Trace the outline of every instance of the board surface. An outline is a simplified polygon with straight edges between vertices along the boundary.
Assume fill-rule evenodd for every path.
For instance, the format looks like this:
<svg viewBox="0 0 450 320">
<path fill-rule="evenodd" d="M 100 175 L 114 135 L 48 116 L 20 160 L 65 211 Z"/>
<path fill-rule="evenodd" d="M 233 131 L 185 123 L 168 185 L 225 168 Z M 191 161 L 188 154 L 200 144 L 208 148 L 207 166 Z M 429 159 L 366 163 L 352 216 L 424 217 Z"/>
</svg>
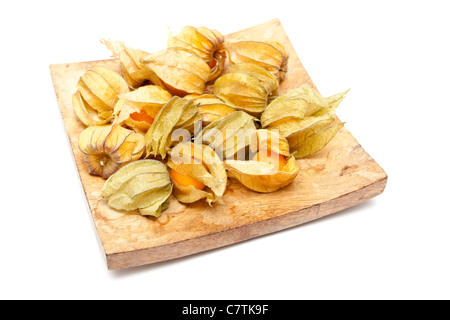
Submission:
<svg viewBox="0 0 450 320">
<path fill-rule="evenodd" d="M 223 198 L 224 204 L 210 207 L 203 201 L 188 205 L 181 204 L 172 196 L 170 206 L 159 219 L 148 218 L 141 216 L 136 212 L 129 213 L 116 211 L 108 207 L 107 202 L 99 196 L 105 180 L 89 175 L 78 147 L 78 136 L 86 127 L 77 119 L 72 106 L 72 96 L 76 90 L 76 83 L 87 70 L 96 65 L 102 65 L 120 72 L 120 66 L 117 60 L 97 61 L 51 65 L 50 69 L 57 98 L 80 177 L 109 269 L 114 270 L 149 264 L 185 256 L 239 242 L 302 224 L 340 211 L 372 198 L 382 193 L 387 182 L 387 175 L 379 165 L 369 156 L 345 127 L 326 148 L 311 157 L 297 161 L 300 168 L 300 173 L 292 184 L 276 192 L 268 194 L 260 194 L 247 189 L 238 182 L 230 179 Z M 304 85 L 315 87 L 295 52 L 279 20 L 276 19 L 255 27 L 228 35 L 226 39 L 255 40 L 270 39 L 278 41 L 284 45 L 289 53 L 288 72 L 285 79 L 280 85 L 280 93 Z"/>
</svg>

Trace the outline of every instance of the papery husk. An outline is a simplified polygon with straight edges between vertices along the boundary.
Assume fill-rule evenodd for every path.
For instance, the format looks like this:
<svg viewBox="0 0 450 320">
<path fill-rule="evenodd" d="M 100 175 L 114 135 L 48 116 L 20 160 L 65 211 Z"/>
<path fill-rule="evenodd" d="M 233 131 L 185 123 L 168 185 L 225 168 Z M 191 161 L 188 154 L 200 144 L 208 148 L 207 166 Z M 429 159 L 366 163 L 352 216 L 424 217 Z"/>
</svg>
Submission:
<svg viewBox="0 0 450 320">
<path fill-rule="evenodd" d="M 252 135 L 256 130 L 256 118 L 242 111 L 235 111 L 229 115 L 214 121 L 202 130 L 195 138 L 195 143 L 202 143 L 215 150 L 222 159 L 234 158 L 235 154 L 240 150 L 247 147 L 250 143 L 250 139 Z"/>
<path fill-rule="evenodd" d="M 190 95 L 183 97 L 186 99 L 193 100 L 198 107 L 198 111 L 201 116 L 204 127 L 208 125 L 214 121 L 220 119 L 234 112 L 235 110 L 234 108 L 228 105 L 222 100 L 216 96 L 211 94 L 205 94 L 201 95 Z"/>
<path fill-rule="evenodd" d="M 117 125 L 99 126 L 91 126 L 82 131 L 79 137 L 79 149 L 84 155 L 84 160 L 91 175 L 101 176 L 103 178 L 108 178 L 113 174 L 121 167 L 130 162 L 140 159 L 144 151 L 144 136 L 131 130 L 122 127 Z"/>
<path fill-rule="evenodd" d="M 276 95 L 273 95 L 275 96 L 269 96 L 268 99 L 267 103 L 269 106 L 271 102 L 272 102 L 280 96 Z"/>
<path fill-rule="evenodd" d="M 279 81 L 283 80 L 287 69 L 288 54 L 284 47 L 280 43 L 273 41 L 225 41 L 225 47 L 229 57 L 231 64 L 246 63 L 252 63 L 262 67 L 274 75 Z"/>
<path fill-rule="evenodd" d="M 148 72 L 142 63 L 141 59 L 150 54 L 145 51 L 138 49 L 127 47 L 124 42 L 120 41 L 113 41 L 102 39 L 101 42 L 112 52 L 113 56 L 120 60 L 122 72 L 125 80 L 131 88 L 137 88 L 143 85 L 150 80 Z"/>
<path fill-rule="evenodd" d="M 308 108 L 308 102 L 301 95 L 297 95 L 296 89 L 291 90 L 284 94 L 279 96 L 275 99 L 269 104 L 261 115 L 260 119 L 261 121 L 261 126 L 264 128 L 268 127 L 272 124 L 283 119 L 292 118 L 296 118 L 300 119 L 304 117 Z"/>
<path fill-rule="evenodd" d="M 94 66 L 83 75 L 79 80 L 77 84 L 77 90 L 72 99 L 74 110 L 77 116 L 86 126 L 99 125 L 105 124 L 109 122 L 113 119 L 113 110 L 114 106 L 118 100 L 118 96 L 129 91 L 128 86 L 123 78 L 119 74 L 112 70 L 101 66 Z"/>
<path fill-rule="evenodd" d="M 279 96 L 269 104 L 261 116 L 261 124 L 263 128 L 269 127 L 273 123 L 286 118 L 300 118 L 318 116 L 334 112 L 349 91 L 344 92 L 325 98 L 320 95 L 317 91 L 312 88 L 304 87 L 300 87 L 289 91 L 284 94 Z"/>
<path fill-rule="evenodd" d="M 106 119 L 101 119 L 99 116 L 97 111 L 89 106 L 84 100 L 78 90 L 73 96 L 72 101 L 73 106 L 75 113 L 79 119 L 84 125 L 88 126 L 97 126 L 104 125 L 111 121 L 113 117 L 112 116 Z"/>
<path fill-rule="evenodd" d="M 238 148 L 237 146 L 237 151 L 233 158 L 229 158 L 224 161 L 226 162 L 229 160 L 247 160 L 251 159 L 261 150 L 269 150 L 286 157 L 290 157 L 291 156 L 289 143 L 284 137 L 279 134 L 278 130 L 256 129 L 258 130 L 253 131 L 246 137 L 246 141 L 249 144 L 241 144 Z"/>
<path fill-rule="evenodd" d="M 261 116 L 261 123 L 264 128 L 279 130 L 280 134 L 288 139 L 292 154 L 297 158 L 305 157 L 313 154 L 323 149 L 340 130 L 344 124 L 338 123 L 335 115 L 335 111 L 348 92 L 340 93 L 327 98 L 322 97 L 314 89 L 304 87 L 302 88 L 294 89 L 279 97 L 272 101 Z"/>
<path fill-rule="evenodd" d="M 252 156 L 261 150 L 269 150 L 281 155 L 287 157 L 291 156 L 289 143 L 283 136 L 279 134 L 278 130 L 273 130 L 259 129 L 254 132 L 251 138 L 250 147 L 250 152 L 252 152 Z"/>
<path fill-rule="evenodd" d="M 134 113 L 144 111 L 149 116 L 154 119 L 162 108 L 172 97 L 170 93 L 161 87 L 153 85 L 147 85 L 129 93 L 120 95 L 119 100 L 115 106 L 114 111 L 115 117 L 115 122 L 133 129 L 138 132 L 145 134 L 151 126 L 151 124 L 145 121 L 136 121 L 129 116 Z"/>
<path fill-rule="evenodd" d="M 216 202 L 220 202 L 226 188 L 227 182 L 227 175 L 224 164 L 215 151 L 207 146 L 190 142 L 184 142 L 176 145 L 170 153 L 170 157 L 167 164 L 169 168 L 187 176 L 194 178 L 201 182 L 206 186 L 206 190 L 201 190 L 197 189 L 193 186 L 186 187 L 179 185 L 176 181 L 172 181 L 174 185 L 174 195 L 180 202 L 187 203 L 192 203 L 204 198 L 211 205 Z"/>
<path fill-rule="evenodd" d="M 276 48 L 281 52 L 283 57 L 282 60 L 278 77 L 279 81 L 282 81 L 285 77 L 286 74 L 288 70 L 288 64 L 289 54 L 284 46 L 280 43 L 276 41 L 271 40 L 267 40 L 263 42 L 270 44 Z"/>
<path fill-rule="evenodd" d="M 292 155 L 287 161 L 286 165 L 280 170 L 278 170 L 271 164 L 258 161 L 252 161 L 232 160 L 226 161 L 226 168 L 228 171 L 228 176 L 236 179 L 251 190 L 263 193 L 268 193 L 276 191 L 290 184 L 297 177 L 300 168 L 297 166 L 295 158 Z"/>
<path fill-rule="evenodd" d="M 153 84 L 161 86 L 173 94 L 181 97 L 193 93 L 202 94 L 211 74 L 211 70 L 204 60 L 193 52 L 182 48 L 178 47 L 176 48 L 171 48 L 147 55 L 141 60 L 145 67 Z"/>
<path fill-rule="evenodd" d="M 169 203 L 169 198 L 172 193 L 173 188 L 167 168 L 162 162 L 155 160 L 139 160 L 126 165 L 109 177 L 102 189 L 102 197 L 108 198 L 108 204 L 112 209 L 129 211 L 138 210 L 141 215 L 159 217 L 162 211 L 166 209 Z"/>
<path fill-rule="evenodd" d="M 279 130 L 280 134 L 286 137 L 289 143 L 291 151 L 296 158 L 301 158 L 309 156 L 323 149 L 342 128 L 345 124 L 337 121 L 334 111 L 332 111 L 323 115 L 301 118 L 302 119 L 293 118 L 280 122 L 276 125 L 268 127 L 271 129 Z"/>
<path fill-rule="evenodd" d="M 147 156 L 160 156 L 164 159 L 166 157 L 167 153 L 175 143 L 179 141 L 178 138 L 182 138 L 184 140 L 190 140 L 195 131 L 196 123 L 201 123 L 201 117 L 198 112 L 198 109 L 192 100 L 190 100 L 174 96 L 169 102 L 162 107 L 145 136 L 146 152 Z M 176 137 L 171 136 L 176 135 Z"/>
<path fill-rule="evenodd" d="M 196 54 L 205 61 L 210 68 L 211 72 L 208 81 L 214 80 L 219 76 L 220 76 L 223 70 L 226 58 L 226 51 L 224 45 L 224 37 L 220 32 L 204 27 L 195 28 L 191 26 L 185 26 L 177 36 L 174 36 L 170 33 L 168 41 L 168 47 L 171 48 L 181 47 L 190 51 Z"/>
<path fill-rule="evenodd" d="M 255 191 L 264 193 L 269 192 L 273 192 L 286 186 L 292 182 L 299 172 L 299 168 L 295 161 L 295 157 L 291 156 L 290 151 L 290 147 L 288 141 L 275 130 L 271 130 L 259 129 L 251 135 L 249 152 L 251 157 L 243 157 L 252 159 L 255 154 L 259 152 L 275 153 L 284 156 L 288 160 L 281 170 L 278 163 L 272 163 L 250 160 L 245 160 L 241 157 L 236 160 L 229 160 L 225 161 L 226 168 L 228 172 L 229 177 L 235 178 L 248 188 Z"/>
<path fill-rule="evenodd" d="M 268 95 L 269 93 L 257 78 L 244 73 L 229 73 L 218 78 L 214 84 L 213 93 L 215 95 L 237 110 L 242 110 L 254 115 L 259 115 L 266 109 Z"/>
<path fill-rule="evenodd" d="M 305 136 L 303 140 L 299 140 L 298 137 L 294 137 L 296 141 L 300 141 L 296 144 L 293 144 L 291 149 L 294 151 L 293 154 L 296 158 L 303 158 L 311 155 L 325 148 L 328 144 L 344 126 L 344 123 L 336 123 L 336 124 L 311 131 L 303 132 L 305 133 L 301 134 Z"/>
<path fill-rule="evenodd" d="M 264 87 L 270 96 L 278 95 L 278 90 L 279 86 L 278 79 L 271 73 L 262 67 L 253 63 L 240 63 L 236 64 L 230 65 L 228 69 L 229 73 L 242 73 L 247 74 L 254 77 L 258 79 L 259 81 Z"/>
</svg>

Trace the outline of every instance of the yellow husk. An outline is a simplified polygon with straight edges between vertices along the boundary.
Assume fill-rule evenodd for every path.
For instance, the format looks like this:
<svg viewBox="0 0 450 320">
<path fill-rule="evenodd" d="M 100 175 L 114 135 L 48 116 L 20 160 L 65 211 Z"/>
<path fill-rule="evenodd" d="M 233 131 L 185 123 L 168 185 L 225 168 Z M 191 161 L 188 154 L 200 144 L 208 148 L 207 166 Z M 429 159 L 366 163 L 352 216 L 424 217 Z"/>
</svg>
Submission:
<svg viewBox="0 0 450 320">
<path fill-rule="evenodd" d="M 84 161 L 88 168 L 90 174 L 100 176 L 104 178 L 108 178 L 124 165 L 128 163 L 139 159 L 142 155 L 144 151 L 144 136 L 122 127 L 118 125 L 111 125 L 107 126 L 92 126 L 85 129 L 79 136 L 79 149 L 84 155 Z"/>
<path fill-rule="evenodd" d="M 250 141 L 250 157 L 244 157 L 252 159 L 257 152 L 263 152 L 274 153 L 285 156 L 288 159 L 286 164 L 280 169 L 278 163 L 268 163 L 259 161 L 229 160 L 225 162 L 226 167 L 229 176 L 236 179 L 250 189 L 259 192 L 273 192 L 286 186 L 294 180 L 298 173 L 299 169 L 293 156 L 290 156 L 289 144 L 287 140 L 281 136 L 276 131 L 261 129 L 254 132 Z"/>
<path fill-rule="evenodd" d="M 263 193 L 268 193 L 276 191 L 290 184 L 298 175 L 299 169 L 293 156 L 288 159 L 286 164 L 281 171 L 276 170 L 273 166 L 267 163 L 263 163 L 258 161 L 252 161 L 232 160 L 226 161 L 226 167 L 229 176 L 236 179 L 251 190 Z"/>
<path fill-rule="evenodd" d="M 106 119 L 101 119 L 98 114 L 96 110 L 92 109 L 84 100 L 78 90 L 73 96 L 72 102 L 75 113 L 79 119 L 84 125 L 88 126 L 95 126 L 104 125 L 108 123 L 113 118 L 112 116 Z"/>
<path fill-rule="evenodd" d="M 168 48 L 168 49 L 147 55 L 141 60 L 150 77 L 151 82 L 164 88 L 174 95 L 181 96 L 193 93 L 201 94 L 204 91 L 206 83 L 211 75 L 211 71 L 208 65 L 196 54 L 188 50 L 181 48 Z"/>
<path fill-rule="evenodd" d="M 286 157 L 290 156 L 290 151 L 289 142 L 282 136 L 281 136 L 277 130 L 258 129 L 254 133 L 251 138 L 250 151 L 254 154 L 261 150 L 269 150 L 282 155 Z"/>
<path fill-rule="evenodd" d="M 316 90 L 306 87 L 301 87 L 299 88 L 293 89 L 278 97 L 269 104 L 261 116 L 261 123 L 264 129 L 272 124 L 272 123 L 282 119 L 292 117 L 300 119 L 306 117 L 320 116 L 325 114 L 332 113 L 336 110 L 340 103 L 345 97 L 348 91 L 344 92 L 325 98 L 320 95 Z"/>
<path fill-rule="evenodd" d="M 211 73 L 208 80 L 209 81 L 215 80 L 222 73 L 226 58 L 226 52 L 223 44 L 224 42 L 224 38 L 218 31 L 209 29 L 205 27 L 194 28 L 191 25 L 183 28 L 181 32 L 176 36 L 174 36 L 170 33 L 168 41 L 168 47 L 173 48 L 180 47 L 193 52 L 203 59 L 211 69 Z"/>
<path fill-rule="evenodd" d="M 208 125 L 214 121 L 220 119 L 234 112 L 236 110 L 228 105 L 223 101 L 219 98 L 213 95 L 209 94 L 205 94 L 201 95 L 193 95 L 185 96 L 186 99 L 193 100 L 198 107 L 198 111 L 201 116 L 204 127 Z"/>
<path fill-rule="evenodd" d="M 344 98 L 348 91 L 325 98 L 319 94 L 313 88 L 301 87 L 290 91 L 278 97 L 269 104 L 261 117 L 261 123 L 264 128 L 278 130 L 281 135 L 287 138 L 291 151 L 296 158 L 302 158 L 313 154 L 323 149 L 340 130 L 344 125 L 340 123 L 336 123 L 335 111 Z"/>
<path fill-rule="evenodd" d="M 171 100 L 162 107 L 155 119 L 152 125 L 145 136 L 146 152 L 147 156 L 160 156 L 164 159 L 172 146 L 177 142 L 179 137 L 177 133 L 183 134 L 182 139 L 191 139 L 191 136 L 194 132 L 196 122 L 201 122 L 201 118 L 193 101 L 174 96 Z M 174 130 L 181 129 L 178 131 Z"/>
<path fill-rule="evenodd" d="M 213 150 L 207 146 L 199 144 L 195 144 L 190 142 L 184 142 L 176 145 L 170 153 L 170 157 L 167 163 L 168 167 L 184 175 L 189 176 L 201 182 L 206 186 L 206 190 L 199 190 L 192 186 L 184 187 L 173 181 L 174 187 L 174 195 L 180 202 L 187 203 L 192 203 L 204 198 L 211 205 L 216 202 L 220 202 L 226 188 L 227 182 L 227 174 L 223 162 Z"/>
<path fill-rule="evenodd" d="M 250 137 L 256 130 L 256 126 L 255 124 L 256 118 L 242 111 L 236 111 L 224 117 L 214 121 L 202 130 L 195 138 L 195 143 L 203 143 L 216 151 L 218 155 L 225 159 L 233 158 L 238 151 L 250 144 Z"/>
<path fill-rule="evenodd" d="M 138 113 L 143 111 L 150 117 L 155 118 L 161 109 L 172 97 L 170 93 L 158 86 L 152 85 L 148 85 L 126 94 L 119 95 L 119 100 L 115 106 L 114 111 L 115 117 L 115 122 L 129 127 L 138 132 L 145 134 L 151 126 L 147 121 L 137 121 L 131 118 L 130 115 L 136 112 Z"/>
<path fill-rule="evenodd" d="M 266 109 L 268 93 L 266 89 L 257 78 L 247 74 L 241 73 L 229 73 L 218 78 L 214 84 L 213 93 L 215 95 L 237 110 L 242 110 L 254 115 L 259 115 Z"/>
<path fill-rule="evenodd" d="M 344 123 L 337 123 L 331 126 L 318 128 L 317 131 L 309 131 L 303 132 L 304 139 L 300 141 L 296 144 L 292 144 L 293 155 L 297 158 L 301 158 L 309 156 L 325 148 L 328 144 L 344 126 Z M 297 136 L 294 137 L 297 142 L 299 140 Z"/>
<path fill-rule="evenodd" d="M 246 63 L 252 63 L 262 67 L 274 75 L 279 81 L 283 80 L 287 70 L 287 65 L 288 57 L 287 52 L 284 47 L 280 43 L 273 41 L 228 41 L 224 44 L 230 60 L 231 64 Z"/>
<path fill-rule="evenodd" d="M 279 50 L 282 54 L 282 60 L 279 73 L 279 81 L 282 81 L 285 77 L 286 74 L 288 70 L 288 63 L 289 55 L 285 47 L 280 43 L 276 41 L 270 40 L 263 41 L 273 46 Z"/>
<path fill-rule="evenodd" d="M 240 63 L 238 64 L 234 64 L 229 66 L 229 73 L 243 73 L 257 78 L 269 94 L 269 96 L 273 96 L 278 94 L 278 90 L 279 86 L 278 79 L 271 73 L 262 67 L 256 64 L 250 63 Z"/>
<path fill-rule="evenodd" d="M 113 110 L 114 106 L 118 100 L 118 96 L 130 91 L 124 79 L 113 70 L 100 66 L 95 66 L 86 72 L 79 80 L 77 84 L 77 91 L 74 95 L 72 100 L 75 113 L 80 120 L 87 126 L 106 124 L 112 120 L 113 116 Z"/>
<path fill-rule="evenodd" d="M 137 88 L 141 86 L 145 83 L 151 79 L 147 71 L 141 61 L 141 59 L 150 54 L 140 49 L 128 48 L 123 42 L 119 41 L 113 41 L 102 39 L 101 42 L 112 52 L 113 56 L 120 60 L 122 72 L 125 80 L 131 88 Z"/>
<path fill-rule="evenodd" d="M 107 198 L 109 207 L 118 210 L 124 210 L 129 211 L 138 210 L 141 215 L 146 215 L 159 217 L 161 213 L 169 204 L 169 198 L 172 192 L 172 186 L 169 174 L 165 165 L 161 162 L 154 160 L 137 160 L 121 168 L 107 180 L 102 190 L 102 197 Z"/>
</svg>

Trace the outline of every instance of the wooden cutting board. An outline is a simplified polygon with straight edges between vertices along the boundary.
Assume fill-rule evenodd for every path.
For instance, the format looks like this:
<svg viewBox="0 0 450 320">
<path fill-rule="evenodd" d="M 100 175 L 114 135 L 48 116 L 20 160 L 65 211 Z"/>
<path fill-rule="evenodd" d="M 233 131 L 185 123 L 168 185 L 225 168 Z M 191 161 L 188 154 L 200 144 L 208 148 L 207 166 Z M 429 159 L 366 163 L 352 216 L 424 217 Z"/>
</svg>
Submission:
<svg viewBox="0 0 450 320">
<path fill-rule="evenodd" d="M 292 227 L 338 212 L 372 198 L 382 193 L 387 182 L 387 174 L 364 150 L 347 129 L 342 130 L 325 149 L 307 159 L 297 160 L 301 172 L 292 184 L 276 192 L 268 194 L 259 194 L 243 187 L 239 182 L 230 180 L 224 198 L 224 204 L 210 207 L 202 201 L 189 205 L 181 204 L 173 196 L 169 207 L 158 220 L 141 216 L 136 212 L 129 213 L 116 211 L 108 207 L 107 202 L 100 197 L 100 191 L 104 183 L 104 179 L 89 175 L 78 147 L 78 136 L 85 127 L 76 117 L 71 102 L 72 96 L 76 90 L 76 83 L 87 70 L 96 65 L 102 65 L 120 72 L 120 66 L 117 60 L 99 61 L 51 65 L 50 69 L 58 101 L 78 170 L 102 247 L 106 256 L 108 268 L 112 270 L 133 267 L 177 258 L 232 244 Z M 226 36 L 227 39 L 246 39 L 253 40 L 270 39 L 278 41 L 285 46 L 290 55 L 286 79 L 280 84 L 280 94 L 304 84 L 314 87 L 313 83 L 296 54 L 278 19 Z"/>
</svg>

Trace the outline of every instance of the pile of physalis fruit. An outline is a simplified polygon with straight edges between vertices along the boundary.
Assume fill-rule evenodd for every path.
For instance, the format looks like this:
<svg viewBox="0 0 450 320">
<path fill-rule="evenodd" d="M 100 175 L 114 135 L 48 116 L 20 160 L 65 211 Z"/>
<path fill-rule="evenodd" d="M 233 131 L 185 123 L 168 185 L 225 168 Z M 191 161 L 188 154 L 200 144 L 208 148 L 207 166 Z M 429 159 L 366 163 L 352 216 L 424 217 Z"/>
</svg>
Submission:
<svg viewBox="0 0 450 320">
<path fill-rule="evenodd" d="M 87 128 L 79 135 L 79 146 L 90 174 L 107 179 L 101 194 L 113 209 L 138 212 L 143 215 L 157 217 L 167 208 L 172 194 L 182 203 L 191 203 L 204 199 L 212 206 L 221 200 L 226 189 L 228 178 L 234 178 L 252 191 L 264 193 L 277 191 L 291 183 L 300 171 L 296 159 L 306 157 L 324 148 L 343 126 L 334 113 L 346 92 L 325 98 L 311 88 L 300 87 L 279 95 L 278 88 L 287 71 L 288 53 L 282 44 L 272 40 L 260 41 L 225 41 L 219 32 L 206 28 L 185 27 L 177 36 L 169 35 L 167 49 L 153 53 L 127 47 L 120 41 L 102 41 L 120 62 L 122 74 L 101 66 L 95 66 L 80 78 L 73 99 L 74 112 Z"/>
</svg>

